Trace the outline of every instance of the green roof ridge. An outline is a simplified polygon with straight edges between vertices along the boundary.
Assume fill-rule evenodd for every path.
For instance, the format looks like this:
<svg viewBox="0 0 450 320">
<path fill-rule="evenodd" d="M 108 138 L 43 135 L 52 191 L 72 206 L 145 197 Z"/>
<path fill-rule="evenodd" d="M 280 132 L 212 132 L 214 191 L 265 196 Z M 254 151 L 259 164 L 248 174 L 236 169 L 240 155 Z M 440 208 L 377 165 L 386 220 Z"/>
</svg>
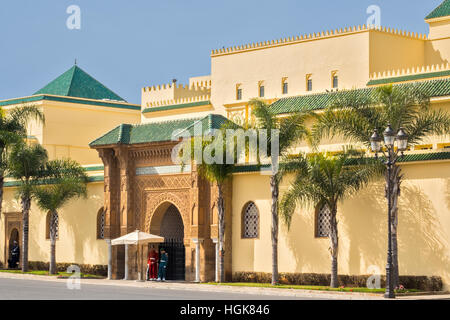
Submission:
<svg viewBox="0 0 450 320">
<path fill-rule="evenodd" d="M 448 16 L 450 16 L 450 0 L 445 0 L 427 16 L 426 16 L 425 20 L 443 17 Z"/>
<path fill-rule="evenodd" d="M 34 95 L 47 94 L 61 96 L 74 97 L 99 100 L 109 100 L 125 102 L 126 101 L 87 73 L 75 64 L 74 66 L 52 81 L 44 87 L 36 92 Z"/>
</svg>

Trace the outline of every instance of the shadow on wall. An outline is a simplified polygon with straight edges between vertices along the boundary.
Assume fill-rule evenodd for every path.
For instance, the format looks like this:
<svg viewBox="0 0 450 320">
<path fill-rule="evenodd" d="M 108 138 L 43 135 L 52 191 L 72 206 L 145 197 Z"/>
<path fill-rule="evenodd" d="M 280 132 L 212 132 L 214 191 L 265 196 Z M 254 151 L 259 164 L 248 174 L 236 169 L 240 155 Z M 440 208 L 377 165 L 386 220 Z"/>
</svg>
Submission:
<svg viewBox="0 0 450 320">
<path fill-rule="evenodd" d="M 84 199 L 83 198 L 71 200 L 67 207 L 68 210 L 64 210 L 63 221 L 67 230 L 68 237 L 73 241 L 70 242 L 72 253 L 73 251 L 73 261 L 56 261 L 59 262 L 73 262 L 79 264 L 103 264 L 102 261 L 107 259 L 107 251 L 105 248 L 105 252 L 101 252 L 102 245 L 98 242 L 105 240 L 101 239 L 97 239 L 97 217 L 98 211 L 103 205 L 103 199 L 99 196 L 95 194 L 88 187 L 88 198 Z M 88 261 L 93 259 L 97 261 Z M 86 248 L 88 252 L 85 252 Z"/>
<path fill-rule="evenodd" d="M 422 191 L 418 186 L 403 186 L 400 203 L 399 216 L 399 265 L 401 274 L 416 274 L 426 272 L 427 275 L 436 275 L 441 276 L 445 279 L 449 279 L 449 270 L 450 262 L 448 257 L 449 249 L 449 245 L 438 217 L 438 213 L 430 200 Z"/>
<path fill-rule="evenodd" d="M 381 273 L 384 273 L 387 237 L 387 222 L 386 209 L 387 205 L 384 196 L 384 180 L 379 179 L 357 193 L 347 198 L 345 202 L 339 204 L 338 211 L 338 219 L 341 223 L 338 226 L 340 233 L 346 236 L 347 244 L 348 248 L 347 261 L 339 261 L 347 264 L 350 275 L 371 273 L 366 269 L 373 265 L 379 267 Z M 344 244 L 341 236 L 340 246 L 342 249 Z"/>
<path fill-rule="evenodd" d="M 382 275 L 385 271 L 387 248 L 387 202 L 384 196 L 384 180 L 380 179 L 338 205 L 338 225 L 340 237 L 339 242 L 339 269 L 341 274 L 346 274 L 342 270 L 348 270 L 349 275 L 368 274 L 372 272 L 367 268 L 372 265 L 379 267 Z M 427 194 L 423 192 L 419 186 L 413 185 L 406 180 L 403 184 L 399 201 L 399 216 L 398 239 L 400 275 L 433 275 L 440 276 L 444 279 L 450 279 L 449 269 L 450 263 L 448 255 L 450 251 L 446 235 L 439 219 L 439 214 Z M 314 208 L 298 208 L 292 222 L 291 228 L 285 240 L 295 264 L 295 272 L 329 273 L 331 265 L 329 250 L 329 238 L 314 239 Z M 446 183 L 446 204 L 450 206 L 450 178 Z M 286 227 L 282 224 L 281 233 L 287 234 Z"/>
<path fill-rule="evenodd" d="M 287 253 L 291 255 L 288 259 L 290 267 L 288 272 L 315 273 L 326 273 L 331 265 L 330 255 L 328 250 L 329 246 L 329 242 L 328 238 L 318 239 L 314 239 L 314 210 L 313 206 L 303 207 L 298 206 L 292 220 L 290 229 L 288 230 L 286 225 L 280 218 L 280 235 L 286 235 L 283 237 L 279 237 L 279 248 L 288 247 Z M 284 272 L 281 267 L 279 272 Z"/>
<path fill-rule="evenodd" d="M 447 179 L 446 194 L 446 199 L 447 209 L 450 210 L 450 179 Z"/>
</svg>

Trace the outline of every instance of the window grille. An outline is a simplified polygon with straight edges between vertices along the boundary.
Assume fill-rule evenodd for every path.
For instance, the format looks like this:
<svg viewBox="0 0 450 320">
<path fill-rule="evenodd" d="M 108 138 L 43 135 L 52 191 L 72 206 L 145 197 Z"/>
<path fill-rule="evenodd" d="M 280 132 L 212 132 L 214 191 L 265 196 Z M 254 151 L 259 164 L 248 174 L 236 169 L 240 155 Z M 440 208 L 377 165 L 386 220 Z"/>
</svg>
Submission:
<svg viewBox="0 0 450 320">
<path fill-rule="evenodd" d="M 325 203 L 320 209 L 317 214 L 316 227 L 316 237 L 328 237 L 330 233 L 331 226 L 330 222 L 331 216 L 331 212 L 328 206 Z"/>
<path fill-rule="evenodd" d="M 243 215 L 244 213 L 243 222 L 243 238 L 258 238 L 259 230 L 259 213 L 257 208 L 254 202 L 251 202 L 246 205 Z"/>
</svg>

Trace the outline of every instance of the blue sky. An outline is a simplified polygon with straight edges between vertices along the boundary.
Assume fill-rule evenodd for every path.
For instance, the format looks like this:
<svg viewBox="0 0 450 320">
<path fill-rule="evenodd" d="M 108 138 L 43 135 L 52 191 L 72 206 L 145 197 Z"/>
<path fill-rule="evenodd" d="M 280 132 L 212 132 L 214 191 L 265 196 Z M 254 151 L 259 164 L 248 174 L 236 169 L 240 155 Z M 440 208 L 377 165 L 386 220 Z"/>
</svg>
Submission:
<svg viewBox="0 0 450 320">
<path fill-rule="evenodd" d="M 140 89 L 145 86 L 169 82 L 174 77 L 184 84 L 190 76 L 206 75 L 210 73 L 210 53 L 213 49 L 315 32 L 366 23 L 367 17 L 366 9 L 370 5 L 381 6 L 381 25 L 428 34 L 428 28 L 423 19 L 431 11 L 440 4 L 443 0 L 316 0 L 312 1 L 294 0 L 124 0 L 16 0 L 2 2 L 0 9 L 0 100 L 30 95 L 71 67 L 76 57 L 79 66 L 129 102 L 140 103 Z M 69 15 L 65 12 L 70 5 L 78 5 L 81 10 L 81 30 L 70 30 L 65 26 Z"/>
</svg>

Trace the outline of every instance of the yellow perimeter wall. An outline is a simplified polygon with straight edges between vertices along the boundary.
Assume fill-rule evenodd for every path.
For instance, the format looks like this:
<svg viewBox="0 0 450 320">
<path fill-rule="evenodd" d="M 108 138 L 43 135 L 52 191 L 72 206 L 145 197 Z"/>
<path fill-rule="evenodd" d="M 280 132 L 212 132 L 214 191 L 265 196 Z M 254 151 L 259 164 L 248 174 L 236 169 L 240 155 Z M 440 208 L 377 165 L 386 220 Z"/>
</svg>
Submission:
<svg viewBox="0 0 450 320">
<path fill-rule="evenodd" d="M 414 163 L 401 165 L 405 178 L 402 187 L 399 205 L 399 223 L 398 232 L 400 275 L 414 275 L 441 276 L 448 289 L 450 285 L 450 162 Z M 387 203 L 384 197 L 384 179 L 380 179 L 353 197 L 349 197 L 338 208 L 339 254 L 338 266 L 340 274 L 373 274 L 368 268 L 373 265 L 378 267 L 381 274 L 385 274 L 387 243 Z M 271 221 L 269 176 L 253 173 L 251 174 L 238 174 L 233 177 L 233 198 L 232 251 L 233 272 L 245 271 L 264 272 L 271 272 Z M 280 220 L 279 253 L 279 272 L 314 273 L 329 273 L 331 269 L 328 238 L 315 238 L 315 208 L 302 208 L 298 207 L 290 229 Z M 241 216 L 244 205 L 250 201 L 254 201 L 260 212 L 260 239 L 241 239 Z M 290 184 L 287 180 L 282 183 L 280 190 L 281 196 Z"/>
<path fill-rule="evenodd" d="M 59 211 L 59 238 L 56 242 L 56 263 L 97 264 L 107 265 L 107 246 L 105 240 L 97 240 L 97 214 L 99 210 L 103 205 L 104 198 L 103 189 L 103 182 L 98 183 L 90 183 L 88 186 L 88 195 L 86 199 L 77 199 L 71 201 Z M 50 257 L 50 240 L 46 240 L 46 214 L 39 209 L 33 200 L 31 207 L 29 226 L 30 224 L 29 234 L 29 261 L 41 261 L 48 262 Z M 21 212 L 20 202 L 15 197 L 15 188 L 5 188 L 3 207 L 2 212 Z M 4 234 L 5 226 L 5 219 L 3 215 L 0 224 L 1 235 L 0 240 L 0 261 L 6 263 L 7 261 L 4 256 L 5 240 Z M 21 251 L 22 233 L 19 237 Z"/>
</svg>

